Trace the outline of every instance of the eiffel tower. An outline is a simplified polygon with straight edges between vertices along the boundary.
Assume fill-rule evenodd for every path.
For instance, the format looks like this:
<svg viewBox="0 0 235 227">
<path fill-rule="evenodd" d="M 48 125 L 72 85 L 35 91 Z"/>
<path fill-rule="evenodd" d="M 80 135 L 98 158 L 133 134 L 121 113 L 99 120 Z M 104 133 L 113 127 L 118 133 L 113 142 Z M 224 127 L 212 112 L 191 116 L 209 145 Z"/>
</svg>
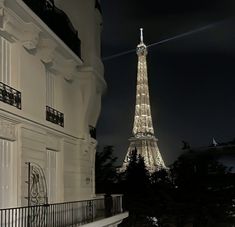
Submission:
<svg viewBox="0 0 235 227">
<path fill-rule="evenodd" d="M 146 58 L 147 54 L 147 47 L 143 41 L 143 30 L 141 27 L 140 32 L 140 42 L 137 46 L 136 52 L 138 56 L 138 68 L 137 77 L 136 100 L 135 113 L 133 131 L 133 137 L 129 138 L 130 144 L 126 156 L 124 160 L 123 165 L 120 169 L 120 171 L 124 171 L 128 164 L 131 153 L 135 150 L 137 151 L 137 155 L 141 155 L 144 159 L 147 169 L 151 172 L 165 168 L 166 168 L 157 144 L 157 139 L 154 135 L 154 131 L 152 121 L 151 110 L 150 106 L 149 93 L 148 83 L 147 68 Z"/>
</svg>

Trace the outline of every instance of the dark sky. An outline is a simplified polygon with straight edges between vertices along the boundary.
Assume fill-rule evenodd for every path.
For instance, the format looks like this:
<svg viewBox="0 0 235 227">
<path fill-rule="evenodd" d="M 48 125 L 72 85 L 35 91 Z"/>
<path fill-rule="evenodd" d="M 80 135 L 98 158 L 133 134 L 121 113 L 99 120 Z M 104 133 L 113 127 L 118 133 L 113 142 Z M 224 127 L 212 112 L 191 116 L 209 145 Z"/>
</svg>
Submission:
<svg viewBox="0 0 235 227">
<path fill-rule="evenodd" d="M 149 48 L 148 61 L 148 71 L 150 95 L 153 122 L 156 136 L 159 140 L 158 144 L 163 158 L 167 164 L 171 164 L 181 153 L 181 140 L 187 141 L 193 146 L 199 146 L 210 145 L 213 136 L 218 142 L 225 142 L 235 138 L 235 0 L 193 0 L 189 1 L 129 0 L 101 0 L 103 15 L 102 54 L 105 57 L 135 48 L 139 41 L 139 28 L 144 27 L 144 41 L 147 45 L 206 26 L 213 25 L 208 29 Z M 137 63 L 137 57 L 135 52 L 104 61 L 105 71 L 105 77 L 108 87 L 103 99 L 101 116 L 98 123 L 97 130 L 100 147 L 104 145 L 114 145 L 115 155 L 119 157 L 119 165 L 123 159 L 129 144 L 128 140 L 132 134 L 135 104 L 135 94 Z"/>
</svg>

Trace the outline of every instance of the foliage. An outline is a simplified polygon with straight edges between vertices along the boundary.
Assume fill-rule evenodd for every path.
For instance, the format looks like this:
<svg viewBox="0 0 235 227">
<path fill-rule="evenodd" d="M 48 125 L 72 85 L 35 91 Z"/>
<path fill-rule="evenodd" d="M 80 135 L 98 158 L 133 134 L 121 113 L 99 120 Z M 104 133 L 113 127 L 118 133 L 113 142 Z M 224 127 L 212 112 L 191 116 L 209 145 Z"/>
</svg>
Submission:
<svg viewBox="0 0 235 227">
<path fill-rule="evenodd" d="M 127 192 L 129 192 L 132 194 L 134 193 L 132 192 L 143 193 L 148 187 L 150 182 L 149 181 L 149 173 L 147 169 L 146 168 L 144 160 L 140 155 L 137 155 L 137 151 L 135 149 L 131 154 L 129 158 L 129 164 L 125 172 L 125 177 L 127 189 Z"/>
<path fill-rule="evenodd" d="M 129 211 L 129 218 L 122 223 L 121 226 L 156 226 L 151 218 L 152 214 L 152 202 L 153 194 L 151 189 L 150 176 L 148 171 L 145 165 L 144 158 L 137 154 L 136 148 L 131 154 L 129 158 L 129 164 L 124 174 L 122 187 L 122 193 L 124 193 L 124 208 Z"/>
<path fill-rule="evenodd" d="M 192 223 L 196 226 L 218 226 L 220 225 L 225 226 L 230 224 L 232 216 L 230 215 L 234 213 L 235 185 L 235 175 L 230 170 L 220 163 L 212 156 L 205 152 L 201 154 L 193 153 L 188 152 L 187 155 L 183 155 L 171 166 L 171 175 L 175 189 L 174 192 L 174 205 L 173 216 L 177 217 L 182 226 L 188 222 Z"/>
<path fill-rule="evenodd" d="M 113 146 L 105 146 L 102 152 L 97 152 L 96 155 L 95 171 L 96 175 L 96 193 L 105 193 L 111 190 L 112 185 L 116 180 L 116 169 L 114 165 L 115 161 L 116 163 L 117 158 L 113 156 L 114 149 Z"/>
<path fill-rule="evenodd" d="M 188 150 L 185 154 L 180 156 L 171 166 L 170 169 L 163 169 L 150 174 L 146 168 L 143 157 L 137 155 L 136 148 L 129 157 L 129 164 L 125 172 L 117 175 L 113 166 L 116 159 L 112 156 L 113 147 L 106 147 L 103 153 L 98 155 L 96 168 L 98 168 L 97 178 L 97 187 L 103 192 L 105 192 L 105 187 L 109 187 L 112 192 L 124 194 L 123 202 L 125 210 L 129 210 L 129 218 L 123 221 L 120 227 L 135 226 L 135 227 L 168 226 L 182 227 L 187 226 L 205 227 L 230 226 L 234 223 L 235 211 L 235 174 L 229 169 L 215 159 L 213 152 L 199 152 Z"/>
</svg>

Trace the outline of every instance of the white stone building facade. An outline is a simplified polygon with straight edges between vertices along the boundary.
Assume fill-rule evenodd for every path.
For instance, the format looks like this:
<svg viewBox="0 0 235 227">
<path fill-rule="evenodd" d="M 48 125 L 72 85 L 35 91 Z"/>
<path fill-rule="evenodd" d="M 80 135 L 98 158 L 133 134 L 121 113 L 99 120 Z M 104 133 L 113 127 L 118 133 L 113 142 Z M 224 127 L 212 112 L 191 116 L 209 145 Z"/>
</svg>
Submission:
<svg viewBox="0 0 235 227">
<path fill-rule="evenodd" d="M 27 205 L 27 177 L 28 171 L 26 162 L 35 163 L 41 166 L 45 174 L 47 186 L 48 203 L 56 203 L 91 199 L 95 197 L 95 155 L 97 142 L 94 136 L 94 132 L 101 108 L 101 97 L 106 86 L 103 76 L 104 70 L 100 55 L 102 15 L 94 0 L 54 0 L 55 5 L 66 13 L 76 30 L 81 41 L 81 57 L 74 53 L 30 8 L 23 0 L 0 0 L 0 111 L 0 208 L 23 206 Z M 125 215 L 115 219 L 115 224 L 110 221 L 104 225 L 100 224 L 95 226 L 107 226 L 111 223 L 115 226 Z"/>
</svg>

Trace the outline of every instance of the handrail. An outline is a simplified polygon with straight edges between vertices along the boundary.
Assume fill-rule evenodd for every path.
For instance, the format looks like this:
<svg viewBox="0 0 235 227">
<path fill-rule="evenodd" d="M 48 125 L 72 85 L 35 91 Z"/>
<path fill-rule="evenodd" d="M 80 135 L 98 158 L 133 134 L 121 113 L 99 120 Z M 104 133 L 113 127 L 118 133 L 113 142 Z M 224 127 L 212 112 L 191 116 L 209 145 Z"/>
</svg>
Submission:
<svg viewBox="0 0 235 227">
<path fill-rule="evenodd" d="M 95 198 L 90 200 L 77 201 L 48 204 L 32 206 L 28 206 L 11 208 L 6 208 L 0 209 L 0 226 L 4 226 L 13 227 L 17 226 L 21 227 L 36 226 L 58 226 L 62 227 L 71 226 L 75 226 L 95 221 L 95 220 L 122 213 L 122 196 L 116 196 L 109 198 L 109 202 L 106 198 L 99 199 Z"/>
</svg>

